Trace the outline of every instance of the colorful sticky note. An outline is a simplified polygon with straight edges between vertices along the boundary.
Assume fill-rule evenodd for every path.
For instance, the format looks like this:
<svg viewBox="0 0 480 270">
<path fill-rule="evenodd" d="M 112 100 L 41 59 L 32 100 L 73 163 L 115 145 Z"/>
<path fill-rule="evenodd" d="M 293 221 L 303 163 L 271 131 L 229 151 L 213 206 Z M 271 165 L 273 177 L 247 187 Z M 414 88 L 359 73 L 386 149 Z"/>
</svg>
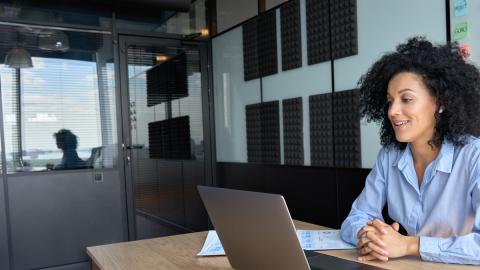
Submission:
<svg viewBox="0 0 480 270">
<path fill-rule="evenodd" d="M 459 52 L 463 59 L 467 61 L 470 56 L 471 52 L 471 46 L 467 44 L 459 44 L 458 46 Z"/>
<path fill-rule="evenodd" d="M 454 40 L 460 40 L 466 37 L 468 32 L 468 23 L 466 22 L 460 22 L 455 25 L 454 33 L 454 37 L 453 35 Z"/>
<path fill-rule="evenodd" d="M 455 0 L 454 5 L 454 13 L 456 17 L 463 16 L 467 15 L 468 11 L 468 0 Z"/>
</svg>

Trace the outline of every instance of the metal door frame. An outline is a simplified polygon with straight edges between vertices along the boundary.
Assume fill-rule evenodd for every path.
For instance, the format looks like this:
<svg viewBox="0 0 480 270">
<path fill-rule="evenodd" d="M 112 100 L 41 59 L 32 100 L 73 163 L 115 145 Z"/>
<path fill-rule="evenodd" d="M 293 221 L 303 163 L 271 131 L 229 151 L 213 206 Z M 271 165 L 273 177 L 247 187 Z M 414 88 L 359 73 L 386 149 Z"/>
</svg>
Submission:
<svg viewBox="0 0 480 270">
<path fill-rule="evenodd" d="M 169 45 L 181 47 L 183 45 L 198 45 L 200 54 L 200 65 L 202 85 L 202 116 L 204 135 L 204 148 L 205 180 L 207 185 L 213 185 L 215 153 L 214 149 L 213 130 L 213 105 L 210 85 L 211 85 L 210 59 L 209 42 L 205 39 L 187 40 L 180 35 L 168 34 L 140 33 L 124 32 L 117 35 L 116 39 L 118 42 L 118 66 L 120 102 L 121 128 L 121 139 L 122 153 L 123 161 L 125 185 L 128 233 L 129 240 L 135 240 L 136 230 L 135 216 L 133 172 L 131 166 L 127 161 L 130 155 L 128 147 L 131 143 L 129 101 L 128 69 L 127 48 L 132 45 L 159 46 Z"/>
</svg>

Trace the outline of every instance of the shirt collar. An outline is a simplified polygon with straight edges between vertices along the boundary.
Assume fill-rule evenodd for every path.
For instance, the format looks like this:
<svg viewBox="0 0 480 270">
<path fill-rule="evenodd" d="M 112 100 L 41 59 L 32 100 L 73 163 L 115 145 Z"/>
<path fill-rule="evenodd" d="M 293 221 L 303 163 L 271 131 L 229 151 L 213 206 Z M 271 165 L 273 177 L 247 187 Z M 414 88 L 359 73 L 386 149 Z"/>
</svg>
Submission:
<svg viewBox="0 0 480 270">
<path fill-rule="evenodd" d="M 453 143 L 445 139 L 442 144 L 439 154 L 436 160 L 436 165 L 434 170 L 443 171 L 441 172 L 450 173 L 453 165 L 454 147 Z M 413 160 L 410 148 L 410 144 L 407 144 L 406 148 L 404 149 L 392 165 L 401 169 L 405 168 L 409 160 Z"/>
<path fill-rule="evenodd" d="M 454 150 L 454 146 L 453 143 L 447 140 L 444 140 L 441 147 L 440 152 L 437 158 L 437 163 L 436 170 L 441 171 L 446 173 L 450 173 L 452 169 L 453 163 Z"/>
<path fill-rule="evenodd" d="M 410 149 L 410 144 L 407 144 L 405 148 L 393 163 L 393 166 L 395 166 L 399 168 L 400 169 L 404 168 L 406 165 L 408 160 L 412 158 L 411 152 Z"/>
</svg>

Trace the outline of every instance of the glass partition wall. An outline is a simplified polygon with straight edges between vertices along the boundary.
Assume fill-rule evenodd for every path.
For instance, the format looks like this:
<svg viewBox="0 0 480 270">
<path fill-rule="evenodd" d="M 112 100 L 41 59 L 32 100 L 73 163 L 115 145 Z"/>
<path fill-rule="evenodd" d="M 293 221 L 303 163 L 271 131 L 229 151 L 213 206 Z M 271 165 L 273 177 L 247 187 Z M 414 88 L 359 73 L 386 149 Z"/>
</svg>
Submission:
<svg viewBox="0 0 480 270">
<path fill-rule="evenodd" d="M 4 170 L 0 200 L 0 214 L 4 222 L 0 222 L 0 239 L 8 247 L 0 246 L 0 268 L 35 269 L 88 261 L 84 247 L 101 244 L 128 240 L 123 177 L 119 161 L 117 124 L 118 96 L 115 91 L 114 45 L 112 33 L 108 30 L 68 28 L 14 23 L 0 23 L 0 82 L 3 147 L 2 157 Z M 10 263 L 2 260 L 8 249 Z"/>
<path fill-rule="evenodd" d="M 205 184 L 206 158 L 204 144 L 210 145 L 208 138 L 203 136 L 204 126 L 202 104 L 206 87 L 200 82 L 207 82 L 206 69 L 199 66 L 206 61 L 206 46 L 192 43 L 200 36 L 207 36 L 206 0 L 193 1 L 188 12 L 174 12 L 158 7 L 146 16 L 141 11 L 132 17 L 128 10 L 124 13 L 96 9 L 98 3 L 78 8 L 72 4 L 52 6 L 47 3 L 0 3 L 0 106 L 1 168 L 2 178 L 0 182 L 0 269 L 35 269 L 72 264 L 90 267 L 85 247 L 128 240 L 143 237 L 153 230 L 154 236 L 177 233 L 142 223 L 148 229 L 140 234 L 131 233 L 129 225 L 136 223 L 135 217 L 130 220 L 125 206 L 133 201 L 126 190 L 129 184 L 126 164 L 138 164 L 140 173 L 149 176 L 142 159 L 143 150 L 155 146 L 155 160 L 164 159 L 152 167 L 162 178 L 158 185 L 162 197 L 153 214 L 166 220 L 165 224 L 176 223 L 182 231 L 202 230 L 207 226 L 206 214 L 196 192 L 196 184 Z M 142 48 L 133 46 L 122 53 L 118 49 L 121 38 L 129 35 L 138 42 L 141 36 L 165 36 L 178 39 L 177 49 L 166 48 L 164 57 L 183 60 L 186 96 L 166 102 L 162 100 L 156 104 L 143 104 L 146 93 L 139 91 L 145 82 L 147 70 L 167 59 L 155 58 L 153 62 L 138 63 L 131 79 L 133 92 L 132 106 L 121 106 L 128 95 L 118 82 L 128 74 L 121 71 L 120 62 L 125 54 L 138 56 Z M 159 134 L 153 134 L 153 142 L 148 140 L 149 111 L 154 111 L 153 119 L 157 128 L 171 127 L 183 130 L 185 119 L 190 119 L 190 136 L 177 136 L 173 129 L 170 137 L 179 141 L 174 149 L 166 142 L 158 144 Z M 120 126 L 122 112 L 126 113 L 127 122 L 134 127 L 131 134 L 133 140 L 125 141 L 125 147 L 119 146 L 119 141 L 126 138 L 119 132 L 131 126 Z M 162 158 L 163 146 L 168 148 L 167 154 L 182 154 L 181 161 Z M 139 199 L 144 214 L 152 214 L 149 201 Z M 144 59 L 147 55 L 142 55 L 132 60 Z M 144 143 L 145 149 L 136 149 Z M 153 44 L 142 44 L 149 48 Z M 169 172 L 171 177 L 163 177 Z"/>
<path fill-rule="evenodd" d="M 115 166 L 117 137 L 115 119 L 114 76 L 112 37 L 107 33 L 92 33 L 16 26 L 0 25 L 0 31 L 3 38 L 0 47 L 0 58 L 6 59 L 0 66 L 1 87 L 5 144 L 6 165 L 8 173 L 54 170 L 98 168 L 111 168 Z"/>
</svg>

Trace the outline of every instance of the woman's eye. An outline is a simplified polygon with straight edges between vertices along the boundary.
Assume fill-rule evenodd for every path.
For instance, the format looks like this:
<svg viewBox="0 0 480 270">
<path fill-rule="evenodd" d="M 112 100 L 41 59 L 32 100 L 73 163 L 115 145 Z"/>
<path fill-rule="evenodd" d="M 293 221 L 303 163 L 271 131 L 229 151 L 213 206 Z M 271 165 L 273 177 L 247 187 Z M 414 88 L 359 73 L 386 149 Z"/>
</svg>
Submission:
<svg viewBox="0 0 480 270">
<path fill-rule="evenodd" d="M 412 101 L 412 99 L 410 98 L 402 98 L 402 100 L 404 103 L 408 103 Z"/>
</svg>

